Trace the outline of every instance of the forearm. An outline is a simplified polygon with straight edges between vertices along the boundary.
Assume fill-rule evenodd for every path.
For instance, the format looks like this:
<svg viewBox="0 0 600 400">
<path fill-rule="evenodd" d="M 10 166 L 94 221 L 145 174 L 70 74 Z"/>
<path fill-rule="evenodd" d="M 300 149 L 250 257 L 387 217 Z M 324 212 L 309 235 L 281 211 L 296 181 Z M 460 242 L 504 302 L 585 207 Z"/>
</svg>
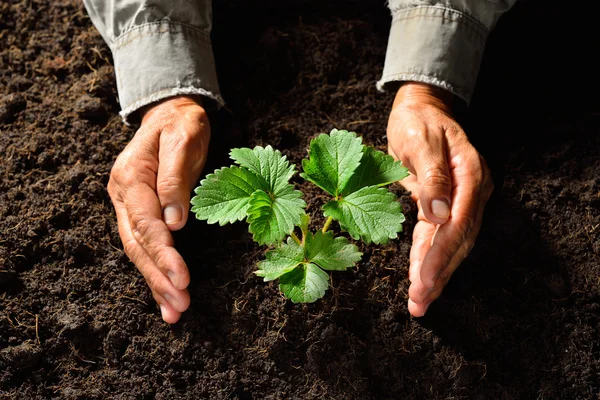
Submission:
<svg viewBox="0 0 600 400">
<path fill-rule="evenodd" d="M 511 0 L 494 2 L 479 0 L 455 1 L 424 1 L 416 2 L 408 0 L 390 0 L 389 5 L 393 17 L 383 75 L 377 86 L 381 90 L 395 82 L 410 81 L 421 82 L 443 88 L 469 103 L 473 92 L 488 34 L 502 14 L 510 8 L 516 0 Z"/>
<path fill-rule="evenodd" d="M 144 106 L 165 98 L 178 95 L 201 95 L 214 101 L 219 106 L 223 104 L 219 89 L 210 38 L 211 23 L 211 5 L 210 0 L 176 2 L 167 0 L 154 2 L 153 6 L 147 6 L 143 0 L 136 1 L 118 0 L 107 1 L 97 0 L 83 0 L 94 25 L 100 32 L 112 51 L 122 116 L 126 122 L 130 121 L 135 112 Z"/>
</svg>

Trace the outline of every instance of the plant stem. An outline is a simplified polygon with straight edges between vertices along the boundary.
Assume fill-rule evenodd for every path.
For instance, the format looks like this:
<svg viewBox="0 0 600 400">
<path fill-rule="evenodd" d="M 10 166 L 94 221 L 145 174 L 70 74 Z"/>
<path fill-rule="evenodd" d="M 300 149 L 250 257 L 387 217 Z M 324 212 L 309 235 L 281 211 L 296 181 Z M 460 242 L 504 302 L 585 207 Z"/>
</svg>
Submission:
<svg viewBox="0 0 600 400">
<path fill-rule="evenodd" d="M 295 233 L 296 232 L 291 232 L 290 236 L 298 245 L 302 245 L 302 243 Z"/>
<path fill-rule="evenodd" d="M 324 234 L 328 230 L 333 220 L 333 217 L 330 216 L 326 221 L 322 230 Z"/>
</svg>

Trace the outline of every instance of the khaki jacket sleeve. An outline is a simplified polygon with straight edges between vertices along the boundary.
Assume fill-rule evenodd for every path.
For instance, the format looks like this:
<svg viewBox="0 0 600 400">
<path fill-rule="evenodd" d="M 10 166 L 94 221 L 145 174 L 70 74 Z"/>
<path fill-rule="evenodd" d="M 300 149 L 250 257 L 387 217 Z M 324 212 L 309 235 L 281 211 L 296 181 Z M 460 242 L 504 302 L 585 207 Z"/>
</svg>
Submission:
<svg viewBox="0 0 600 400">
<path fill-rule="evenodd" d="M 218 84 L 210 36 L 212 24 L 211 0 L 159 0 L 151 2 L 143 0 L 84 0 L 85 6 L 91 19 L 112 51 L 122 117 L 126 123 L 130 122 L 130 117 L 138 109 L 153 102 L 175 95 L 190 94 L 201 95 L 213 100 L 220 107 L 223 103 Z"/>
<path fill-rule="evenodd" d="M 378 89 L 383 90 L 393 82 L 406 81 L 414 81 L 427 83 L 446 89 L 469 103 L 472 96 L 488 34 L 502 14 L 511 8 L 516 0 L 448 0 L 444 1 L 400 0 L 390 0 L 389 5 L 392 15 L 392 22 L 382 79 L 377 83 Z"/>
</svg>

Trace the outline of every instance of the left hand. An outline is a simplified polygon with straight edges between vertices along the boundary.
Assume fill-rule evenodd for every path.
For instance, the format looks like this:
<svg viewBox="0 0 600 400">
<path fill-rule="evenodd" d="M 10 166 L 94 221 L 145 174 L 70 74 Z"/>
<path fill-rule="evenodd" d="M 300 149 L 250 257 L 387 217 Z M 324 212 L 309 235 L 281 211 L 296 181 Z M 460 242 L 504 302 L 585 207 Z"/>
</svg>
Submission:
<svg viewBox="0 0 600 400">
<path fill-rule="evenodd" d="M 450 93 L 426 84 L 409 82 L 402 85 L 397 94 L 389 119 L 387 130 L 389 153 L 404 164 L 412 174 L 399 182 L 410 192 L 418 207 L 418 221 L 414 229 L 410 260 L 409 278 L 410 282 L 408 306 L 409 312 L 416 317 L 423 316 L 430 304 L 438 298 L 455 270 L 471 251 L 480 229 L 485 206 L 493 191 L 493 184 L 490 172 L 485 161 L 471 144 L 463 130 L 451 115 L 449 104 L 453 97 Z"/>
</svg>

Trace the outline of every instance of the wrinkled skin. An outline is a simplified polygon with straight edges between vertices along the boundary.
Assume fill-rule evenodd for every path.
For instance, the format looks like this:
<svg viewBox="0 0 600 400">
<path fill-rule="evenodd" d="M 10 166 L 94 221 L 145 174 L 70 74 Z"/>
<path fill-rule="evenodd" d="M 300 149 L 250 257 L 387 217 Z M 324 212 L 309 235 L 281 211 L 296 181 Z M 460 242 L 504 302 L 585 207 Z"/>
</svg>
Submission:
<svg viewBox="0 0 600 400">
<path fill-rule="evenodd" d="M 431 303 L 438 298 L 452 274 L 471 250 L 479 231 L 485 206 L 494 188 L 489 170 L 484 160 L 469 142 L 464 132 L 451 115 L 449 104 L 451 100 L 447 92 L 420 83 L 405 83 L 398 92 L 389 119 L 387 132 L 389 153 L 408 167 L 412 175 L 400 182 L 411 194 L 419 209 L 410 258 L 410 282 L 408 309 L 413 316 L 423 316 Z M 191 191 L 197 183 L 206 160 L 210 135 L 209 121 L 198 97 L 179 96 L 154 104 L 142 111 L 142 123 L 134 137 L 117 159 L 111 172 L 108 190 L 116 211 L 120 235 L 127 254 L 145 278 L 166 322 L 175 323 L 189 306 L 190 298 L 187 289 L 190 279 L 187 265 L 174 247 L 171 232 L 182 228 L 187 221 Z"/>
<path fill-rule="evenodd" d="M 409 278 L 410 282 L 408 306 L 409 312 L 416 317 L 423 316 L 430 304 L 438 298 L 455 270 L 471 251 L 480 229 L 485 206 L 493 191 L 493 184 L 490 172 L 485 161 L 471 144 L 463 130 L 453 117 L 450 110 L 451 96 L 448 92 L 420 83 L 405 83 L 398 91 L 389 118 L 387 130 L 389 153 L 409 168 L 411 175 L 400 182 L 411 194 L 418 207 L 418 221 L 414 229 L 410 260 Z"/>
<path fill-rule="evenodd" d="M 199 98 L 180 96 L 157 103 L 142 111 L 142 123 L 134 137 L 115 161 L 108 185 L 108 191 L 116 211 L 120 236 L 126 253 L 143 275 L 160 307 L 163 319 L 169 323 L 175 323 L 189 306 L 190 298 L 187 288 L 190 280 L 188 269 L 182 257 L 175 249 L 171 232 L 182 228 L 187 221 L 191 191 L 197 183 L 206 159 L 210 135 L 209 122 Z"/>
</svg>

